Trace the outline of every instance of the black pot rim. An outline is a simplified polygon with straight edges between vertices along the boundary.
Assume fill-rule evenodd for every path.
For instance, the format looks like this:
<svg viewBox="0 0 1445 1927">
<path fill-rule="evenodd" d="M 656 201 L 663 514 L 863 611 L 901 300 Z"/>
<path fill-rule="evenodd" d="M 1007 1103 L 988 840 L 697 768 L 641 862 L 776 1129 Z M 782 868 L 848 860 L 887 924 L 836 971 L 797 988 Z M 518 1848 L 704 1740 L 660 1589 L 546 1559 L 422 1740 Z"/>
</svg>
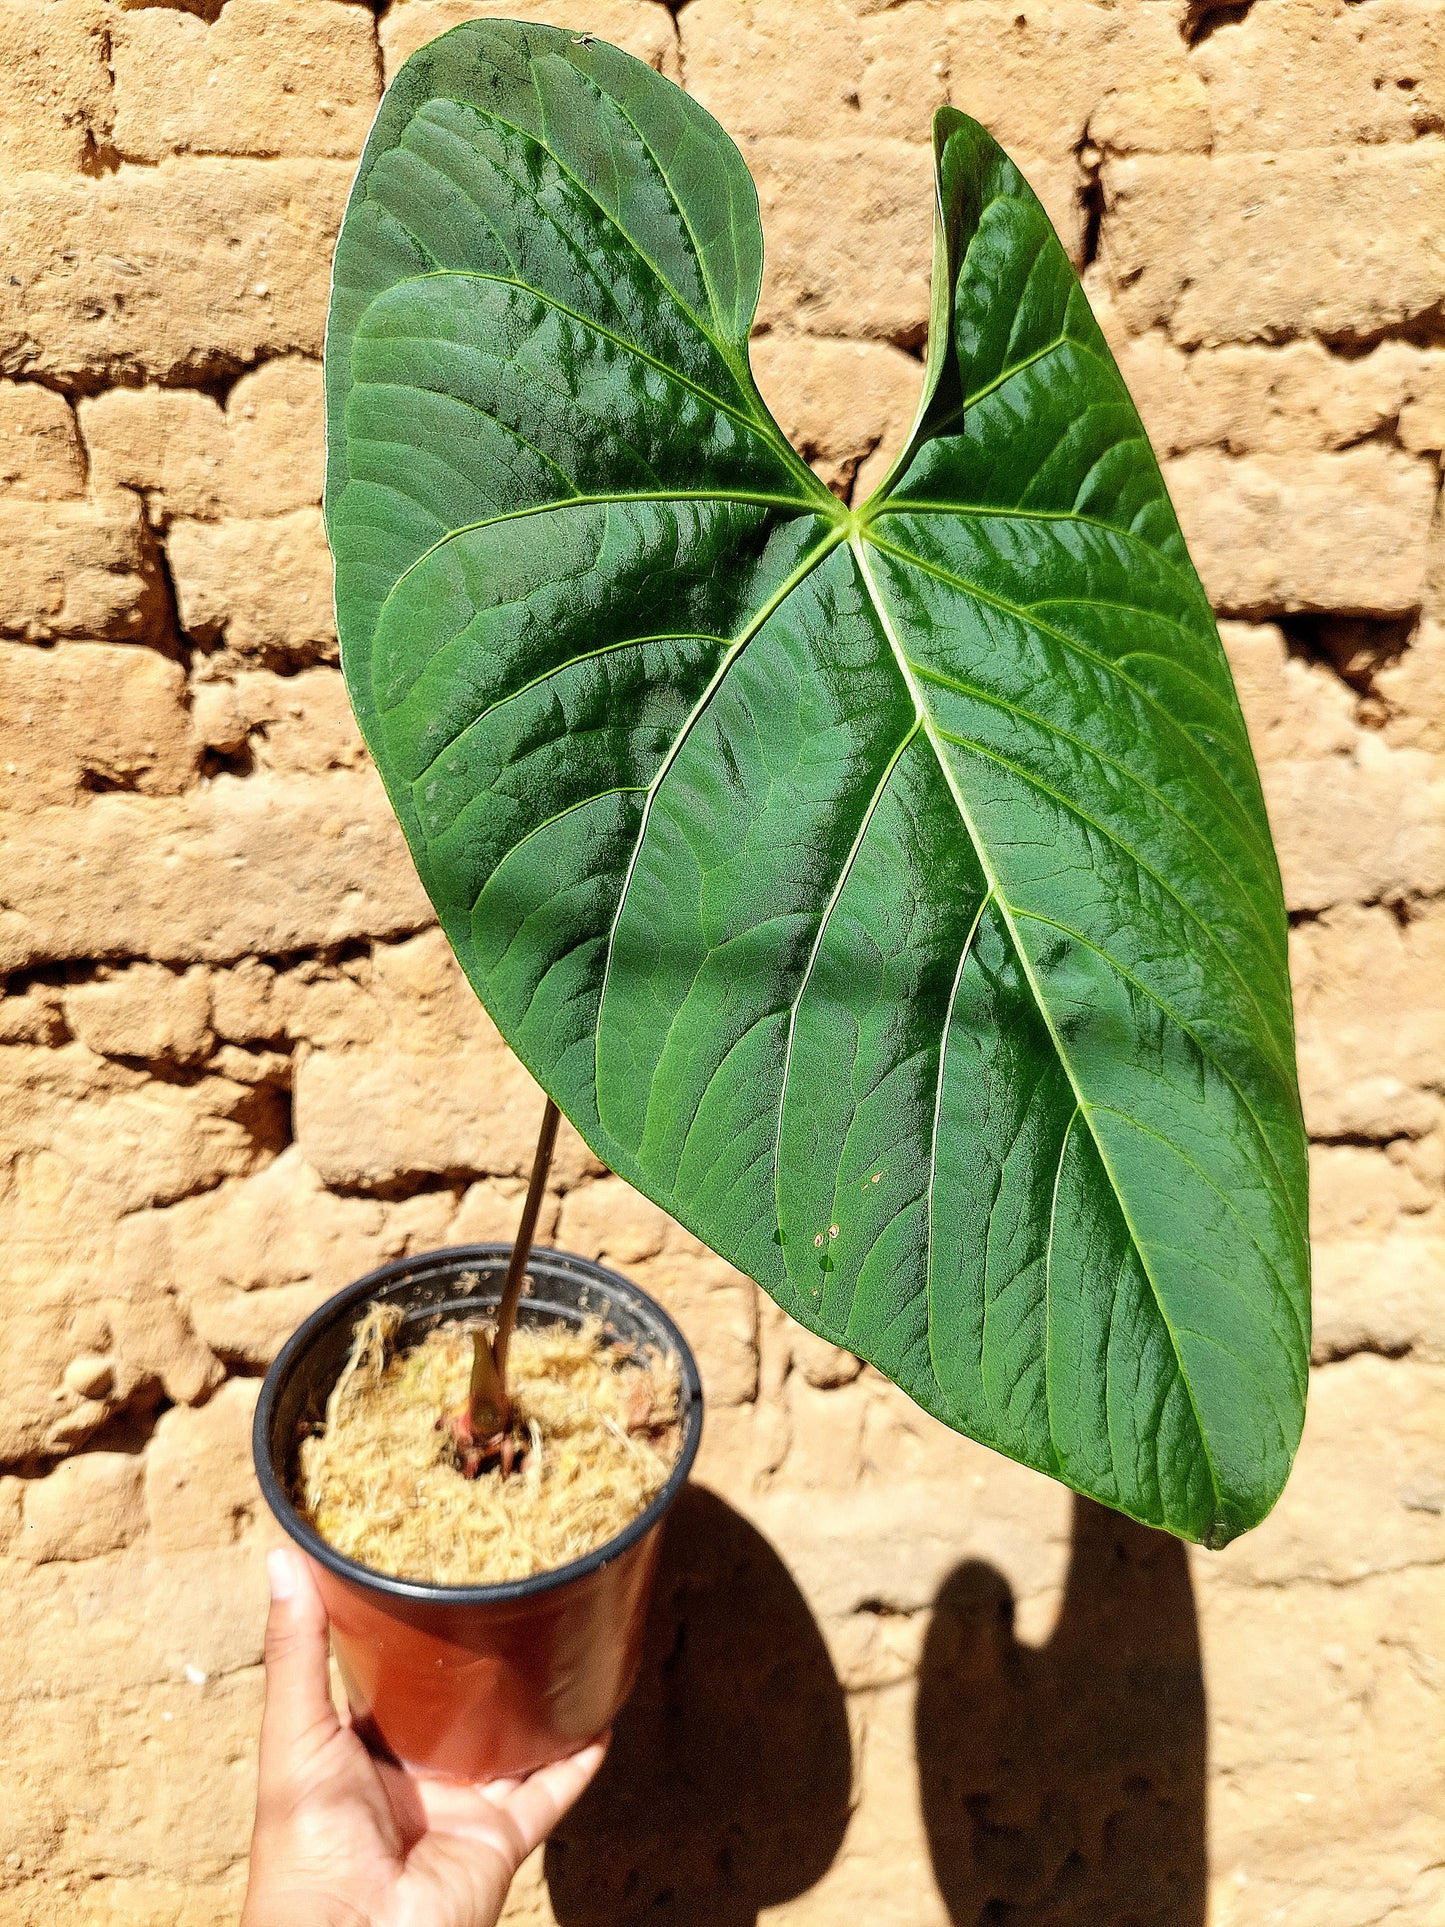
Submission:
<svg viewBox="0 0 1445 1927">
<path fill-rule="evenodd" d="M 306 1553 L 346 1582 L 402 1601 L 459 1607 L 492 1605 L 532 1598 L 586 1577 L 615 1561 L 653 1529 L 670 1507 L 687 1480 L 700 1445 L 703 1411 L 702 1390 L 695 1359 L 683 1334 L 663 1307 L 635 1282 L 593 1260 L 550 1247 L 534 1246 L 536 1257 L 554 1257 L 586 1268 L 601 1284 L 645 1302 L 675 1348 L 686 1402 L 681 1452 L 668 1480 L 644 1509 L 616 1537 L 568 1564 L 522 1579 L 483 1585 L 457 1585 L 407 1580 L 376 1571 L 333 1548 L 297 1511 L 274 1468 L 269 1438 L 275 1404 L 289 1372 L 317 1334 L 354 1303 L 367 1300 L 424 1261 L 451 1260 L 459 1265 L 493 1264 L 511 1254 L 508 1242 L 443 1247 L 394 1260 L 358 1279 L 324 1302 L 293 1332 L 267 1370 L 252 1423 L 252 1449 L 259 1486 L 276 1520 Z"/>
</svg>

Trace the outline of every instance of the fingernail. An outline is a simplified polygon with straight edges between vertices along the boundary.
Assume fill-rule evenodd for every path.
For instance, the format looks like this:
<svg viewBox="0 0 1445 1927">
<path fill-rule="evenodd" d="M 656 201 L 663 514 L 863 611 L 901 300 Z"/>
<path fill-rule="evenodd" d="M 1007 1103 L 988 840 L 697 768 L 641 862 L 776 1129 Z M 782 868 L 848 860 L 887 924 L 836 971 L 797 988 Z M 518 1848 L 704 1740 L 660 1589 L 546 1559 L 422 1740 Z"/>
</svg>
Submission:
<svg viewBox="0 0 1445 1927">
<path fill-rule="evenodd" d="M 290 1599 L 296 1591 L 297 1575 L 295 1557 L 287 1548 L 278 1547 L 270 1550 L 267 1555 L 267 1568 L 271 1596 L 274 1601 L 282 1602 Z"/>
</svg>

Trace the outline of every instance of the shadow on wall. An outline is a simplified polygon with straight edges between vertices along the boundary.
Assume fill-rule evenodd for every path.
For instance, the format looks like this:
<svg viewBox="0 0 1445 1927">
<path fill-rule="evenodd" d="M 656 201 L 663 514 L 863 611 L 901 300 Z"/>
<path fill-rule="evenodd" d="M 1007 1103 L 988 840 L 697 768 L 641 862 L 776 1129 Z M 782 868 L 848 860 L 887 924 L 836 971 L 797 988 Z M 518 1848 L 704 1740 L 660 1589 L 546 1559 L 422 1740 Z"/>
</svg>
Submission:
<svg viewBox="0 0 1445 1927">
<path fill-rule="evenodd" d="M 1206 1708 L 1195 1610 L 1185 1548 L 1176 1540 L 1076 1497 L 1070 1562 L 1059 1620 L 1044 1647 L 1022 1645 L 1014 1638 L 1012 1593 L 994 1567 L 971 1561 L 954 1570 L 939 1593 L 921 1664 L 915 1731 L 922 1806 L 937 1883 L 955 1927 L 1202 1927 L 1206 1905 L 1205 1784 Z"/>
<path fill-rule="evenodd" d="M 916 1722 L 921 1801 L 937 1885 L 954 1927 L 1202 1927 L 1205 1910 L 1205 1702 L 1193 1599 L 1184 1547 L 1088 1502 L 1076 1499 L 1071 1559 L 1061 1614 L 1048 1644 L 1036 1649 L 1014 1639 L 1012 1592 L 996 1569 L 976 1561 L 957 1567 L 940 1591 L 922 1656 Z M 819 1630 L 781 1561 L 758 1532 L 713 1494 L 690 1487 L 667 1527 L 642 1674 L 597 1782 L 547 1847 L 545 1872 L 560 1927 L 752 1927 L 760 1912 L 804 1893 L 836 1858 L 850 1814 L 851 1762 L 845 1702 Z"/>
<path fill-rule="evenodd" d="M 759 1533 L 714 1494 L 689 1486 L 667 1525 L 639 1685 L 616 1726 L 611 1750 L 597 1781 L 547 1846 L 545 1868 L 553 1911 L 563 1927 L 754 1927 L 759 1910 L 797 1897 L 823 1877 L 841 1843 L 850 1810 L 851 1757 L 845 1701 L 818 1627 L 781 1560 Z"/>
</svg>

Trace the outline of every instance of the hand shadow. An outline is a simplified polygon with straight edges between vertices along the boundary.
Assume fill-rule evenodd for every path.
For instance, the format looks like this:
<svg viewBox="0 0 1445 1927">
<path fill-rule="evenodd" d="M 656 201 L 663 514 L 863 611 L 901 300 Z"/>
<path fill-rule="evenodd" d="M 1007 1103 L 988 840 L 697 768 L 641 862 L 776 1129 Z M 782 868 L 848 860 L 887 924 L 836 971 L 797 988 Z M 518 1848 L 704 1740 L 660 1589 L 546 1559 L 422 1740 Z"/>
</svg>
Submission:
<svg viewBox="0 0 1445 1927">
<path fill-rule="evenodd" d="M 1048 1644 L 1036 1649 L 1015 1641 L 1010 1588 L 992 1566 L 972 1561 L 956 1568 L 939 1593 L 921 1664 L 915 1729 L 923 1811 L 937 1883 L 955 1927 L 1199 1927 L 1205 1916 L 1205 1693 L 1188 1563 L 1182 1544 L 1081 1498 L 1074 1500 L 1072 1551 L 1060 1617 Z"/>
<path fill-rule="evenodd" d="M 756 1927 L 758 1912 L 804 1893 L 828 1869 L 840 1845 L 850 1810 L 851 1756 L 845 1701 L 819 1630 L 781 1560 L 759 1533 L 715 1495 L 691 1486 L 679 1500 L 667 1524 L 639 1684 L 616 1724 L 610 1753 L 598 1778 L 549 1843 L 544 1866 L 552 1907 L 560 1927 Z"/>
</svg>

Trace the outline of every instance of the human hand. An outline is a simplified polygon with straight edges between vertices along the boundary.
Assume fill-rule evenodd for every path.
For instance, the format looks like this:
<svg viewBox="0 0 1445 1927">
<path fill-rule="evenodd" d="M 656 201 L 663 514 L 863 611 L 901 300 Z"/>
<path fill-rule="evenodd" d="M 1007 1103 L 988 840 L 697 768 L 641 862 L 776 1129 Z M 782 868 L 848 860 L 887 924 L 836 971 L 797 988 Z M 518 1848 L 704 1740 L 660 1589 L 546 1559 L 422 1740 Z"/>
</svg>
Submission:
<svg viewBox="0 0 1445 1927">
<path fill-rule="evenodd" d="M 373 1758 L 333 1705 L 329 1689 L 326 1611 L 304 1558 L 284 1547 L 267 1557 L 273 1593 L 265 1641 L 266 1694 L 259 1749 L 259 1781 L 248 1890 L 240 1927 L 494 1927 L 518 1867 L 586 1788 L 604 1757 L 605 1740 L 519 1780 L 464 1784 L 412 1774 Z"/>
</svg>

